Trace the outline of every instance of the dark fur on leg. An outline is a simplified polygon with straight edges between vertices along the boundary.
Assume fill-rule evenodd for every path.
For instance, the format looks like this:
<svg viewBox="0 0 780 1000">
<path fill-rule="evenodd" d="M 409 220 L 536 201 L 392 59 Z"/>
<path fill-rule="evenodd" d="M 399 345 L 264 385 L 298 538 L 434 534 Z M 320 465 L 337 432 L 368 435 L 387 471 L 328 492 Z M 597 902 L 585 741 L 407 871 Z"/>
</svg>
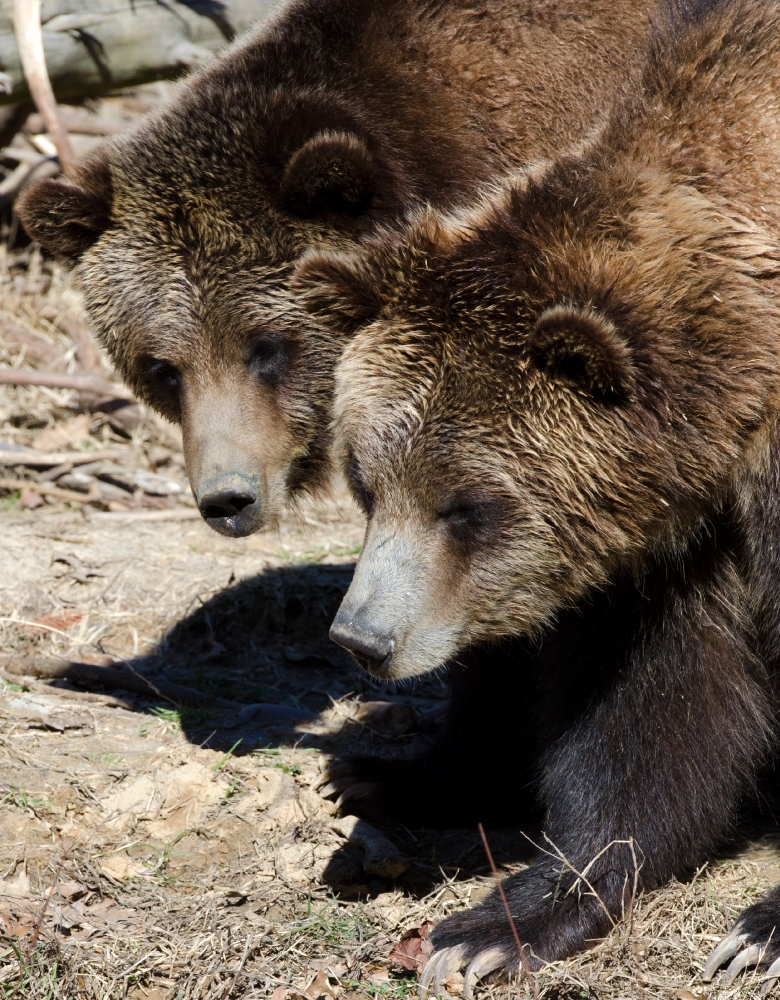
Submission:
<svg viewBox="0 0 780 1000">
<path fill-rule="evenodd" d="M 692 869 L 727 834 L 740 798 L 748 791 L 766 752 L 774 723 L 767 676 L 758 656 L 746 608 L 747 600 L 727 536 L 704 540 L 687 564 L 685 579 L 662 567 L 633 592 L 625 585 L 595 598 L 584 618 L 570 613 L 538 651 L 540 725 L 546 746 L 540 758 L 539 792 L 548 809 L 545 826 L 549 838 L 530 867 L 503 883 L 520 937 L 530 945 L 535 964 L 571 955 L 605 934 L 630 902 L 634 884 L 645 890 Z M 517 950 L 496 892 L 479 906 L 446 919 L 431 936 L 435 949 L 458 948 L 465 963 L 490 949 L 499 949 L 505 969 L 517 973 Z M 571 720 L 564 732 L 560 722 Z"/>
</svg>

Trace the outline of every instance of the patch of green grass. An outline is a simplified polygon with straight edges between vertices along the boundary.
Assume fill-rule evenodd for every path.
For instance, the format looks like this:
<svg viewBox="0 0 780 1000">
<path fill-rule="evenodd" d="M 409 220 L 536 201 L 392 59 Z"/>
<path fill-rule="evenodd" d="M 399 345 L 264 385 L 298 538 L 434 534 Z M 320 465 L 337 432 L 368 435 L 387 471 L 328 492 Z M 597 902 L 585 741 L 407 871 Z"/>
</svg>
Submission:
<svg viewBox="0 0 780 1000">
<path fill-rule="evenodd" d="M 301 935 L 315 941 L 323 942 L 334 948 L 362 944 L 376 935 L 377 931 L 363 915 L 360 908 L 351 907 L 333 898 L 317 911 L 313 910 L 311 897 L 309 893 L 306 917 L 281 934 L 282 939 Z"/>
<path fill-rule="evenodd" d="M 107 754 L 86 753 L 84 755 L 85 759 L 94 762 L 101 762 L 110 765 L 115 765 L 121 763 L 124 758 L 120 755 L 107 753 Z"/>
<path fill-rule="evenodd" d="M 416 981 L 410 978 L 380 983 L 365 983 L 355 980 L 343 980 L 344 985 L 354 989 L 360 989 L 372 998 L 387 998 L 387 1000 L 410 1000 L 417 992 L 418 986 Z"/>
<path fill-rule="evenodd" d="M 282 770 L 285 774 L 292 775 L 302 774 L 302 767 L 296 763 L 289 763 L 285 762 L 273 763 L 269 763 L 264 766 L 270 766 Z M 281 756 L 283 752 L 281 749 L 271 748 L 259 748 L 252 752 L 257 756 L 261 757 L 266 756 Z"/>
<path fill-rule="evenodd" d="M 0 501 L 0 509 L 7 511 L 13 508 L 21 497 L 21 491 L 16 491 L 1 500 Z"/>
<path fill-rule="evenodd" d="M 203 727 L 214 714 L 208 706 L 182 706 L 174 708 L 163 706 L 154 706 L 149 709 L 149 713 L 163 726 L 179 732 L 189 728 L 197 729 Z M 152 722 L 144 722 L 139 730 L 139 736 L 146 737 L 149 733 L 149 728 Z"/>
<path fill-rule="evenodd" d="M 244 739 L 240 737 L 233 745 L 220 759 L 211 769 L 218 773 L 231 757 L 236 749 Z"/>
<path fill-rule="evenodd" d="M 26 809 L 41 802 L 41 798 L 32 798 L 26 790 L 12 784 L 9 791 L 0 798 L 0 807 L 6 805 L 22 809 Z"/>
<path fill-rule="evenodd" d="M 73 994 L 64 987 L 61 976 L 61 969 L 56 959 L 49 961 L 44 953 L 44 948 L 41 944 L 30 954 L 25 954 L 19 946 L 12 941 L 11 948 L 0 955 L 0 959 L 4 962 L 8 961 L 13 952 L 18 966 L 18 976 L 4 981 L 0 986 L 0 999 L 5 1000 L 72 1000 Z"/>
</svg>

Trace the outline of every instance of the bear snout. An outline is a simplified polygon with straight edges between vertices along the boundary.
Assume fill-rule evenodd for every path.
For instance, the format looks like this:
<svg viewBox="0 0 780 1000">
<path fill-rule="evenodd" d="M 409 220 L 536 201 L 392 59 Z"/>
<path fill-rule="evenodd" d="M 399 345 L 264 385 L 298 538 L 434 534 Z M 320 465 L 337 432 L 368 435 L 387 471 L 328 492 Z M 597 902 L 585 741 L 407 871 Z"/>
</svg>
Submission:
<svg viewBox="0 0 780 1000">
<path fill-rule="evenodd" d="M 256 531 L 262 526 L 264 517 L 263 502 L 256 483 L 248 478 L 231 475 L 227 481 L 212 481 L 203 489 L 198 492 L 198 509 L 210 527 L 222 534 L 233 537 L 243 537 Z"/>
<path fill-rule="evenodd" d="M 363 670 L 376 677 L 386 677 L 389 671 L 395 647 L 394 639 L 379 633 L 355 620 L 349 620 L 339 614 L 334 621 L 329 632 L 330 639 L 347 650 Z"/>
</svg>

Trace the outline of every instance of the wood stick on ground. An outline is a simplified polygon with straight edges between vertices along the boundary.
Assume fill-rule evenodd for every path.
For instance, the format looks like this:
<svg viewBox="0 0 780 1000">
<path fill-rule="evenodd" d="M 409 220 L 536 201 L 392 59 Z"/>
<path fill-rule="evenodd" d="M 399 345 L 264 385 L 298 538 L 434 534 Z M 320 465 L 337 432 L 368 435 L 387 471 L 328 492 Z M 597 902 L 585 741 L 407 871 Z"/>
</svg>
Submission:
<svg viewBox="0 0 780 1000">
<path fill-rule="evenodd" d="M 76 466 L 101 461 L 111 461 L 123 458 L 130 454 L 129 449 L 107 449 L 77 452 L 68 452 L 46 453 L 32 449 L 17 452 L 0 448 L 0 465 L 13 466 L 56 467 L 62 465 Z"/>
<path fill-rule="evenodd" d="M 51 388 L 72 389 L 83 391 L 100 393 L 126 399 L 133 400 L 134 396 L 127 388 L 118 383 L 114 383 L 95 375 L 83 375 L 42 371 L 35 371 L 24 369 L 0 369 L 0 384 L 46 386 Z"/>
<path fill-rule="evenodd" d="M 182 507 L 160 510 L 142 510 L 114 511 L 104 512 L 106 511 L 92 512 L 90 520 L 102 521 L 131 522 L 153 522 L 199 520 L 202 516 L 197 508 Z"/>
<path fill-rule="evenodd" d="M 28 488 L 42 496 L 47 495 L 66 502 L 83 504 L 102 499 L 101 497 L 53 486 L 46 483 L 39 483 L 32 480 L 28 480 L 0 477 L 0 488 L 15 492 Z"/>
<path fill-rule="evenodd" d="M 70 679 L 86 685 L 95 684 L 110 688 L 136 692 L 151 698 L 160 697 L 175 704 L 206 706 L 225 711 L 240 711 L 248 706 L 209 694 L 169 681 L 148 678 L 116 661 L 110 666 L 99 666 L 92 664 L 61 659 L 48 659 L 36 657 L 0 657 L 0 663 L 6 675 L 27 675 L 41 679 Z"/>
<path fill-rule="evenodd" d="M 480 822 L 478 827 L 484 847 L 508 921 L 514 937 L 524 972 L 529 982 L 535 1000 L 539 1000 L 539 994 L 536 980 L 531 970 L 516 928 L 502 884 L 490 849 L 482 823 Z"/>
<path fill-rule="evenodd" d="M 76 348 L 77 357 L 80 365 L 86 370 L 100 377 L 103 371 L 99 352 L 94 339 L 87 325 L 81 320 L 70 313 L 65 312 L 58 316 L 55 322 L 58 327 L 70 337 Z"/>
<path fill-rule="evenodd" d="M 53 683 L 46 683 L 24 675 L 11 676 L 0 670 L 0 679 L 9 684 L 16 685 L 35 692 L 55 695 L 64 699 L 114 707 L 128 708 L 128 702 L 110 695 L 74 690 L 58 686 Z"/>
<path fill-rule="evenodd" d="M 61 169 L 66 176 L 74 177 L 74 158 L 68 134 L 59 118 L 57 104 L 47 70 L 41 25 L 41 0 L 13 0 L 13 22 L 22 68 L 34 101 L 56 146 Z"/>
</svg>

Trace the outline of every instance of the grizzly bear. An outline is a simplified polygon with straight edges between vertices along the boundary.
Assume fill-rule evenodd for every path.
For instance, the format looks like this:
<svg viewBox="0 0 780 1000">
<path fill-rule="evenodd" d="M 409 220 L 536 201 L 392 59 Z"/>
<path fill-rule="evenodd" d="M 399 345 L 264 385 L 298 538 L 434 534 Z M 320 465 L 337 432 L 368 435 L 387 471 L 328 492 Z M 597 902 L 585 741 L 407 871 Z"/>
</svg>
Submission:
<svg viewBox="0 0 780 1000">
<path fill-rule="evenodd" d="M 553 156 L 602 123 L 610 95 L 629 75 L 647 39 L 653 3 L 615 0 L 294 0 L 251 37 L 184 84 L 173 101 L 130 133 L 111 140 L 81 166 L 77 182 L 49 179 L 32 186 L 18 204 L 26 230 L 46 248 L 76 260 L 91 322 L 118 369 L 142 399 L 182 426 L 188 471 L 197 502 L 208 523 L 225 534 L 244 535 L 276 521 L 287 499 L 322 485 L 327 478 L 332 372 L 343 342 L 315 327 L 287 284 L 293 264 L 308 247 L 344 249 L 418 204 L 452 207 L 474 197 L 478 187 L 514 166 Z"/>
<path fill-rule="evenodd" d="M 731 831 L 736 811 L 775 745 L 780 613 L 780 7 L 760 0 L 726 0 L 719 4 L 678 5 L 657 25 L 639 88 L 614 107 L 605 126 L 580 150 L 515 174 L 469 210 L 416 212 L 406 228 L 381 232 L 356 253 L 310 252 L 298 267 L 297 286 L 319 321 L 353 332 L 336 373 L 335 448 L 368 520 L 364 549 L 330 634 L 375 678 L 400 679 L 458 662 L 454 707 L 438 745 L 412 763 L 346 760 L 330 785 L 364 812 L 405 816 L 405 807 L 452 810 L 441 791 L 465 806 L 500 765 L 503 796 L 522 818 L 541 810 L 543 834 L 535 861 L 503 883 L 516 927 L 531 966 L 563 958 L 605 934 L 638 892 L 692 871 Z M 518 952 L 498 894 L 446 919 L 431 934 L 435 951 L 421 982 L 440 994 L 443 977 L 466 965 L 466 994 L 490 970 L 519 971 Z M 780 907 L 776 893 L 746 915 L 706 971 L 744 947 L 728 975 L 756 962 L 778 974 Z M 494 666 L 483 649 L 497 643 Z M 483 644 L 477 669 L 469 656 Z"/>
</svg>

